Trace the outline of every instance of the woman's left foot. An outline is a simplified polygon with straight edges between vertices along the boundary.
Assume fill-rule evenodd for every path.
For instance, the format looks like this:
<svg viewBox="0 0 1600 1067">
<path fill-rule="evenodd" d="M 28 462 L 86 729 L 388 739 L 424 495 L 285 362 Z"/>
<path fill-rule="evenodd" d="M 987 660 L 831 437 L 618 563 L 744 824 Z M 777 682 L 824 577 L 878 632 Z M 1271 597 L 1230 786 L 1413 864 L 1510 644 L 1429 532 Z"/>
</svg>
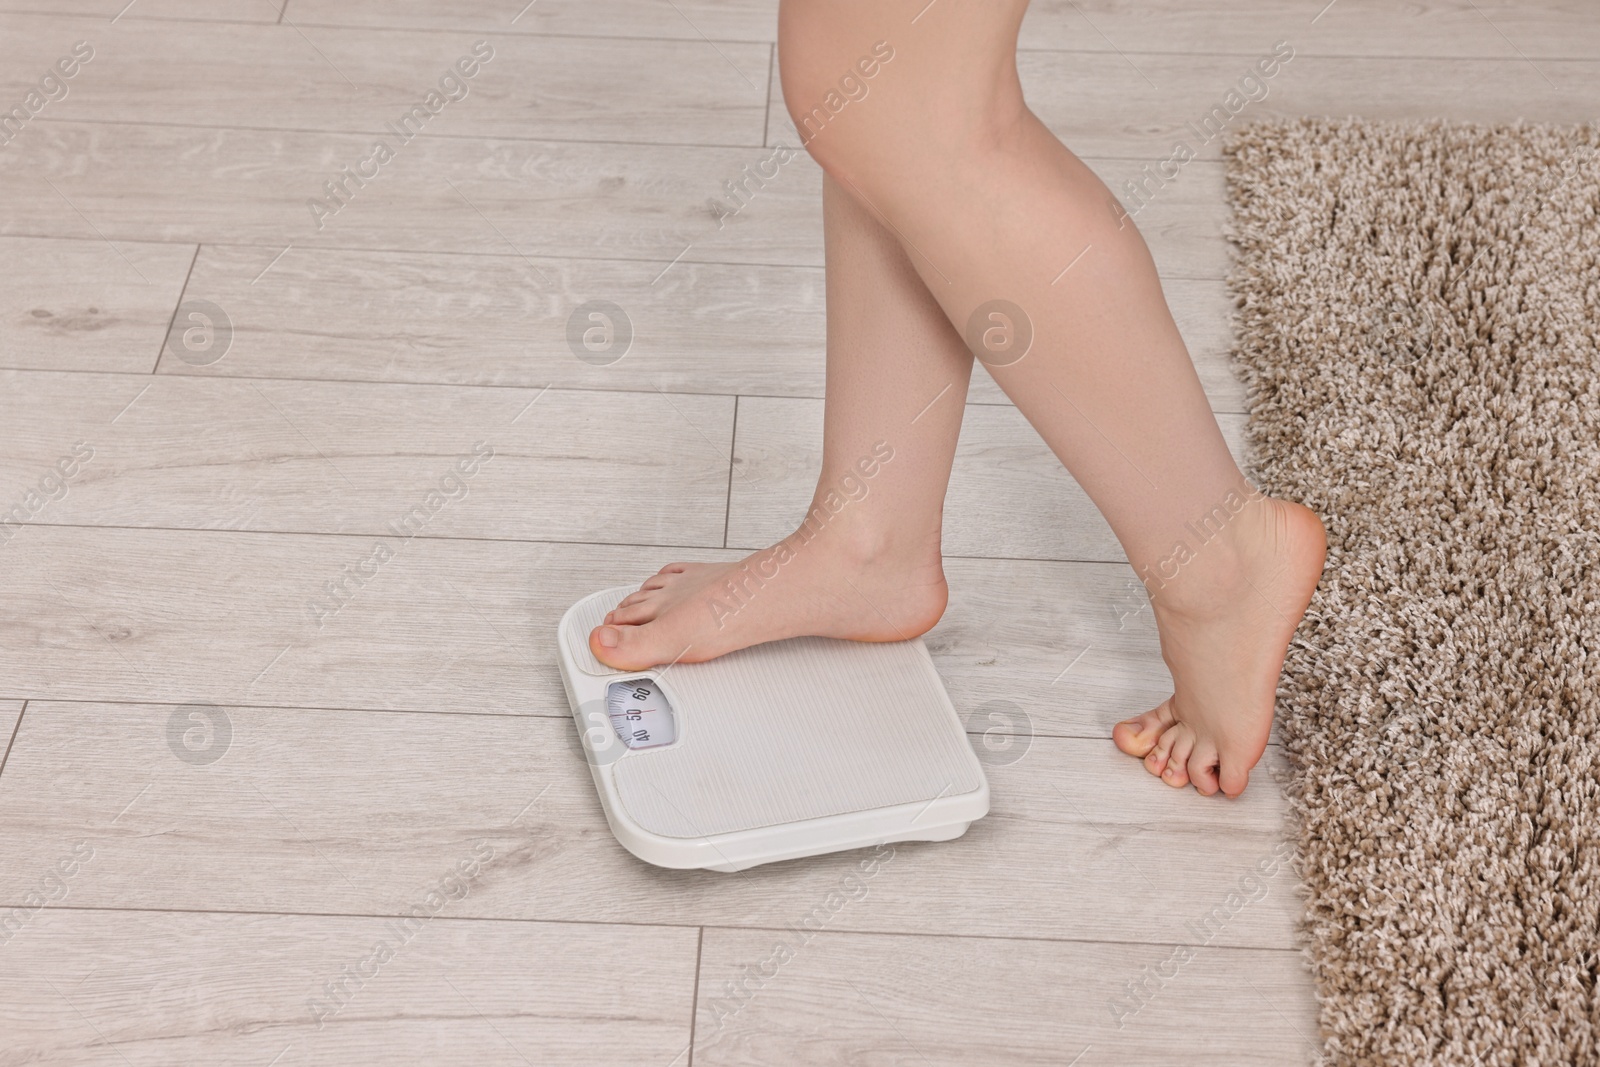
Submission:
<svg viewBox="0 0 1600 1067">
<path fill-rule="evenodd" d="M 1309 605 L 1325 560 L 1326 538 L 1321 520 L 1305 506 L 1262 496 L 1249 503 L 1215 541 L 1205 546 L 1151 597 L 1164 658 L 1174 679 L 1174 695 L 1156 708 L 1113 728 L 1113 737 L 1120 750 L 1143 759 L 1147 770 L 1174 788 L 1192 784 L 1203 794 L 1240 795 L 1266 747 L 1274 710 L 1276 689 L 1290 640 Z"/>
</svg>

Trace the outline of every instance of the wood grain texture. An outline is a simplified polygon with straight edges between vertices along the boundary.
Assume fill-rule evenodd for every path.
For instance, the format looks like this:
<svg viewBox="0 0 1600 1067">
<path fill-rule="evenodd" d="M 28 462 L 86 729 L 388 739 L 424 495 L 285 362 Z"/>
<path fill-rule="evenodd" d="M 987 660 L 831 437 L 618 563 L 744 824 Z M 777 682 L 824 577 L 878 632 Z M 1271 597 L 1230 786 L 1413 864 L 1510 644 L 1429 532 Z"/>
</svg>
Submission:
<svg viewBox="0 0 1600 1067">
<path fill-rule="evenodd" d="M 385 562 L 368 537 L 57 527 L 34 524 L 0 547 L 0 580 L 9 592 L 0 607 L 0 697 L 239 703 L 566 717 L 568 708 L 555 662 L 555 630 L 563 612 L 583 596 L 610 585 L 640 581 L 674 559 L 737 560 L 739 551 L 412 539 Z M 1116 721 L 1154 705 L 1171 691 L 1145 603 L 1127 565 L 952 559 L 947 565 L 953 606 L 926 639 L 957 704 L 967 715 L 992 699 L 1020 704 L 1039 733 L 1105 739 Z"/>
<path fill-rule="evenodd" d="M 252 285 L 263 263 L 261 248 L 207 246 L 201 250 L 187 293 L 225 308 L 236 330 L 228 359 L 200 367 L 169 358 L 160 373 L 397 381 L 685 392 L 823 395 L 824 278 L 820 268 L 680 263 L 652 285 L 653 270 L 631 261 L 541 258 L 538 276 L 516 255 L 470 255 L 314 250 L 290 252 Z M 575 353 L 570 331 L 588 326 L 586 303 L 606 300 L 622 309 L 614 344 L 626 328 L 632 339 L 617 362 L 586 361 Z"/>
<path fill-rule="evenodd" d="M 980 1063 L 1061 1067 L 1070 1063 L 1167 1066 L 1177 1062 L 1220 1062 L 1267 1067 L 1313 1063 L 1318 1044 L 1310 974 L 1292 953 L 1210 948 L 1132 947 L 1077 943 L 1007 942 L 777 930 L 768 931 L 707 929 L 703 948 L 695 1036 L 695 1063 L 704 1067 L 771 1064 L 822 1065 L 897 1063 L 957 1067 Z M 869 902 L 881 875 L 873 874 L 859 888 Z M 1129 992 L 1130 985 L 1145 992 L 1143 1003 Z"/>
<path fill-rule="evenodd" d="M 1410 58 L 1398 62 L 1381 58 L 1296 54 L 1267 79 L 1254 66 L 1282 37 L 1262 37 L 1247 55 L 1181 56 L 1139 54 L 1060 57 L 1045 52 L 1020 55 L 1019 69 L 1032 108 L 1076 152 L 1092 155 L 1130 155 L 1154 165 L 1173 156 L 1175 143 L 1183 142 L 1203 159 L 1220 158 L 1224 137 L 1216 133 L 1250 121 L 1291 119 L 1304 115 L 1358 116 L 1375 120 L 1393 120 L 1425 115 L 1461 121 L 1490 122 L 1532 121 L 1593 122 L 1596 99 L 1600 99 L 1600 59 L 1531 61 L 1508 50 L 1498 59 Z M 1209 130 L 1204 123 L 1217 107 L 1222 109 Z M 1122 181 L 1111 181 L 1113 190 L 1124 195 Z M 1238 91 L 1237 102 L 1228 103 L 1229 91 Z M 1241 80 L 1254 73 L 1254 83 Z"/>
<path fill-rule="evenodd" d="M 376 538 L 55 527 L 32 524 L 0 548 L 0 578 L 9 592 L 0 608 L 0 697 L 46 696 L 267 704 L 565 715 L 565 699 L 555 664 L 554 635 L 561 613 L 585 594 L 621 582 L 643 580 L 671 558 L 737 558 L 737 552 L 413 539 L 383 562 Z"/>
<path fill-rule="evenodd" d="M 411 537 L 460 536 L 721 546 L 734 409 L 732 397 L 680 394 L 240 380 L 217 377 L 96 375 L 0 371 L 0 480 L 28 484 L 81 440 L 95 453 L 39 520 L 67 524 L 242 529 L 357 534 L 379 539 L 400 554 Z"/>
<path fill-rule="evenodd" d="M 1600 53 L 1600 27 L 1585 0 L 1541 0 L 1537 3 L 1451 0 L 1399 6 L 1379 0 L 1339 0 L 1332 5 L 1291 0 L 1266 0 L 1201 6 L 1121 0 L 1034 0 L 1019 35 L 1022 49 L 1058 49 L 1085 52 L 1245 53 L 1264 39 L 1292 39 L 1307 54 L 1503 58 L 1521 53 L 1536 58 L 1593 58 Z M 518 17 L 498 0 L 295 0 L 292 18 L 300 24 L 655 37 L 723 41 L 776 40 L 776 0 L 705 0 L 677 3 L 681 15 L 644 0 L 609 2 L 603 19 L 580 0 L 541 0 Z"/>
<path fill-rule="evenodd" d="M 196 249 L 189 245 L 49 239 L 37 238 L 0 238 L 0 272 L 7 280 L 0 293 L 0 367 L 111 371 L 141 373 L 153 370 Z"/>
<path fill-rule="evenodd" d="M 282 915 L 233 915 L 44 909 L 5 947 L 7 966 L 0 970 L 0 996 L 7 1006 L 7 1041 L 0 1062 L 140 1067 L 178 1063 L 263 1067 L 269 1063 L 329 1066 L 402 1060 L 453 1065 L 542 1063 L 564 1065 L 670 1064 L 688 1043 L 698 939 L 696 930 L 586 924 L 460 922 L 454 915 L 476 890 L 457 878 L 469 895 L 404 928 L 392 920 Z M 454 854 L 409 888 L 420 902 L 456 869 Z M 98 853 L 68 883 L 71 893 L 103 873 Z M 347 992 L 336 999 L 325 990 L 330 981 Z"/>
<path fill-rule="evenodd" d="M 295 0 L 292 17 L 298 24 L 421 28 L 614 37 L 636 36 L 694 41 L 776 41 L 777 0 L 675 0 L 671 6 L 650 0 L 607 0 L 603 15 L 596 12 L 595 5 L 584 0 L 540 0 L 519 11 L 524 0 L 509 5 L 491 0 Z"/>
<path fill-rule="evenodd" d="M 71 885 L 73 906 L 396 914 L 484 839 L 497 857 L 449 914 L 458 917 L 776 927 L 805 919 L 861 860 L 862 851 L 763 867 L 735 875 L 654 868 L 627 855 L 608 830 L 570 718 L 310 711 L 228 704 L 194 719 L 186 707 L 63 703 L 31 702 L 0 787 L 0 840 L 12 862 L 0 874 L 0 904 L 18 903 L 40 871 L 81 838 L 92 844 L 95 859 Z M 1290 948 L 1298 906 L 1288 868 L 1281 866 L 1257 888 L 1260 863 L 1284 852 L 1284 804 L 1268 776 L 1283 760 L 1272 748 L 1255 787 L 1237 801 L 1202 802 L 1191 792 L 1164 788 L 1108 741 L 1038 737 L 988 764 L 992 811 L 955 843 L 897 846 L 894 860 L 872 882 L 872 894 L 829 920 L 833 929 L 1159 942 L 1197 937 L 1213 945 Z"/>
<path fill-rule="evenodd" d="M 750 196 L 742 211 L 726 216 L 726 184 L 773 159 L 773 150 L 638 145 L 623 152 L 605 145 L 418 138 L 333 217 L 315 219 L 307 206 L 329 174 L 367 150 L 371 138 L 360 136 L 35 121 L 11 147 L 18 153 L 0 214 L 0 233 L 252 245 L 260 249 L 245 283 L 277 267 L 273 261 L 308 249 L 355 248 L 518 255 L 527 267 L 529 284 L 554 285 L 541 277 L 541 256 L 637 260 L 642 281 L 670 277 L 678 261 L 821 266 L 820 171 L 805 155 L 797 156 Z M 1222 279 L 1229 259 L 1221 228 L 1225 212 L 1221 164 L 1196 160 L 1137 218 L 1164 277 Z M 1091 161 L 1109 180 L 1138 168 L 1126 161 Z"/>
<path fill-rule="evenodd" d="M 994 558 L 1012 557 L 1117 562 L 1127 559 L 1102 516 L 1034 430 L 1013 406 L 967 405 L 945 505 L 944 552 L 949 555 Z M 728 545 L 752 549 L 764 547 L 793 532 L 804 517 L 821 469 L 823 402 L 806 399 L 747 397 L 741 399 L 729 517 Z M 1219 420 L 1234 455 L 1243 457 L 1243 416 L 1223 416 Z M 890 447 L 907 447 L 893 427 L 883 432 Z M 939 390 L 937 381 L 926 386 L 930 402 Z"/>
<path fill-rule="evenodd" d="M 568 387 L 822 397 L 824 390 L 825 310 L 820 269 L 680 263 L 655 282 L 633 263 L 590 259 L 540 259 L 538 277 L 516 256 L 314 250 L 289 252 L 261 278 L 262 249 L 206 246 L 199 253 L 185 295 L 223 307 L 235 331 L 227 359 L 196 366 L 171 357 L 161 362 L 160 373 Z M 1232 314 L 1222 281 L 1173 278 L 1165 286 L 1168 300 L 1216 411 L 1242 412 L 1245 395 L 1228 362 Z M 598 299 L 620 306 L 632 341 L 623 357 L 606 366 L 576 358 L 569 331 L 587 321 L 583 307 Z M 971 402 L 1010 404 L 987 373 L 973 377 Z"/>
<path fill-rule="evenodd" d="M 369 155 L 373 136 L 404 154 L 410 137 L 479 136 L 658 143 L 759 145 L 765 122 L 769 45 L 625 39 L 553 38 L 378 29 L 301 28 L 292 13 L 285 25 L 129 20 L 111 27 L 46 16 L 0 15 L 0 67 L 22 78 L 44 71 L 77 40 L 92 38 L 94 56 L 72 80 L 66 98 L 48 105 L 36 121 L 100 121 L 357 132 L 368 135 L 363 152 L 341 161 L 352 166 Z M 461 58 L 481 60 L 467 64 L 468 78 L 451 73 Z M 272 85 L 271 106 L 263 106 L 262 84 Z"/>
<path fill-rule="evenodd" d="M 1019 39 L 1023 48 L 1065 48 L 1094 52 L 1211 53 L 1254 54 L 1263 46 L 1285 38 L 1306 54 L 1327 56 L 1503 58 L 1532 57 L 1593 59 L 1600 55 L 1600 23 L 1585 0 L 1440 0 L 1400 5 L 1382 0 L 1314 0 L 1252 0 L 1198 5 L 1121 0 L 1033 0 Z"/>
<path fill-rule="evenodd" d="M 371 148 L 366 135 L 193 129 L 184 127 L 34 122 L 10 147 L 16 154 L 0 224 L 6 233 L 145 239 L 259 245 L 259 260 L 246 281 L 266 271 L 283 248 L 367 248 L 509 254 L 523 258 L 533 279 L 539 278 L 538 256 L 634 259 L 647 282 L 674 260 L 821 265 L 820 172 L 806 157 L 795 158 L 748 208 L 719 225 L 715 203 L 726 195 L 724 184 L 771 156 L 771 149 L 616 146 L 423 137 L 413 141 L 333 217 L 315 218 L 306 202 L 323 194 L 323 181 Z"/>
<path fill-rule="evenodd" d="M 990 561 L 947 557 L 943 565 L 950 587 L 950 604 L 938 626 L 925 639 L 955 704 L 978 723 L 969 729 L 976 739 L 988 734 L 991 746 L 1006 747 L 1005 734 L 1035 732 L 1095 739 L 1109 737 L 1114 723 L 1156 706 L 1172 692 L 1172 681 L 1162 659 L 1152 611 L 1144 588 L 1127 564 L 1054 563 L 1035 560 Z"/>
<path fill-rule="evenodd" d="M 1003 744 L 1004 735 L 1018 731 L 1004 724 L 1006 715 L 1026 723 L 1020 730 L 1094 738 L 1108 737 L 1113 724 L 1154 706 L 1171 693 L 1171 679 L 1160 657 L 1159 642 L 1148 597 L 1126 564 L 1064 564 L 1030 560 L 992 561 L 946 558 L 945 570 L 950 586 L 950 604 L 940 624 L 925 639 L 956 706 L 979 720 L 983 730 L 998 730 L 992 744 Z"/>
<path fill-rule="evenodd" d="M 100 19 L 115 19 L 118 26 L 125 20 L 155 19 L 188 21 L 197 20 L 214 20 L 272 24 L 278 21 L 287 0 L 138 0 L 131 4 L 126 0 L 56 0 L 47 6 L 42 0 L 7 0 L 0 11 L 15 13 L 49 14 L 53 16 L 79 16 L 74 21 L 89 29 Z"/>
</svg>

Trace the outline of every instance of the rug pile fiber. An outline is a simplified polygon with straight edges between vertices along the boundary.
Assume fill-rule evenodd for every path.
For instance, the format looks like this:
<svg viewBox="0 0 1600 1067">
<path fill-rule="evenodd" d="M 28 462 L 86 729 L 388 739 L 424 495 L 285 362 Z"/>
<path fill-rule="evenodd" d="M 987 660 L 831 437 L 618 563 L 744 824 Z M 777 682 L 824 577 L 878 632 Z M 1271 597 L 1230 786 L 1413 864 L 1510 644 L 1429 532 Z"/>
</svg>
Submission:
<svg viewBox="0 0 1600 1067">
<path fill-rule="evenodd" d="M 1556 1065 L 1600 1063 L 1600 308 L 1600 127 L 1300 120 L 1244 127 L 1227 148 L 1240 370 L 1249 388 L 1252 473 L 1264 490 L 1308 504 L 1328 523 L 1330 551 L 1320 590 L 1290 652 L 1279 703 L 1304 884 L 1309 951 L 1318 989 L 1327 1063 L 1342 1065 Z"/>
</svg>

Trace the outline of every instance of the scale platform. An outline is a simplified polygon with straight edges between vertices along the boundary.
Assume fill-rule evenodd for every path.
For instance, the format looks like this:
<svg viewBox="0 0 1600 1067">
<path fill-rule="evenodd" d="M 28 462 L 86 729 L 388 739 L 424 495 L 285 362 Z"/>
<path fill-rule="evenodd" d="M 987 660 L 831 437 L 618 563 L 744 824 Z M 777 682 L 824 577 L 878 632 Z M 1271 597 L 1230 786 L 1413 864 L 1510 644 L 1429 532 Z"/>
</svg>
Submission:
<svg viewBox="0 0 1600 1067">
<path fill-rule="evenodd" d="M 885 843 L 955 839 L 989 810 L 988 782 L 922 640 L 872 644 L 807 636 L 760 645 L 704 662 L 621 672 L 599 662 L 588 649 L 588 634 L 636 586 L 619 586 L 585 597 L 565 612 L 558 630 L 561 675 L 607 821 L 620 843 L 641 860 L 663 867 L 736 871 L 766 863 Z"/>
</svg>

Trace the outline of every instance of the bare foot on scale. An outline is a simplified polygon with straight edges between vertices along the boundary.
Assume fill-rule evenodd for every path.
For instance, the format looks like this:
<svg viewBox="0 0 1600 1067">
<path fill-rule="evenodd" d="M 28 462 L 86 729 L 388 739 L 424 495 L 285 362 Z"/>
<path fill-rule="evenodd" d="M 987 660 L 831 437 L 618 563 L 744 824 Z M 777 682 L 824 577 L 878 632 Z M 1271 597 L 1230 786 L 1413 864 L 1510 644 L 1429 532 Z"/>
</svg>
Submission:
<svg viewBox="0 0 1600 1067">
<path fill-rule="evenodd" d="M 1174 695 L 1154 709 L 1114 727 L 1113 737 L 1120 750 L 1143 759 L 1146 769 L 1174 788 L 1192 784 L 1200 793 L 1239 796 L 1266 747 L 1273 716 L 1277 684 L 1290 640 L 1309 604 L 1322 570 L 1326 548 L 1325 528 L 1314 513 L 1300 505 L 1258 495 L 1169 579 L 1153 590 L 1152 602 L 1164 657 L 1174 680 Z"/>
<path fill-rule="evenodd" d="M 880 642 L 904 640 L 923 634 L 939 620 L 948 600 L 939 552 L 938 531 L 919 539 L 920 549 L 867 540 L 836 522 L 815 530 L 804 528 L 775 545 L 731 564 L 671 563 L 647 580 L 590 633 L 589 647 L 598 660 L 617 669 L 634 670 L 671 662 L 701 662 L 758 643 L 807 635 Z"/>
</svg>

